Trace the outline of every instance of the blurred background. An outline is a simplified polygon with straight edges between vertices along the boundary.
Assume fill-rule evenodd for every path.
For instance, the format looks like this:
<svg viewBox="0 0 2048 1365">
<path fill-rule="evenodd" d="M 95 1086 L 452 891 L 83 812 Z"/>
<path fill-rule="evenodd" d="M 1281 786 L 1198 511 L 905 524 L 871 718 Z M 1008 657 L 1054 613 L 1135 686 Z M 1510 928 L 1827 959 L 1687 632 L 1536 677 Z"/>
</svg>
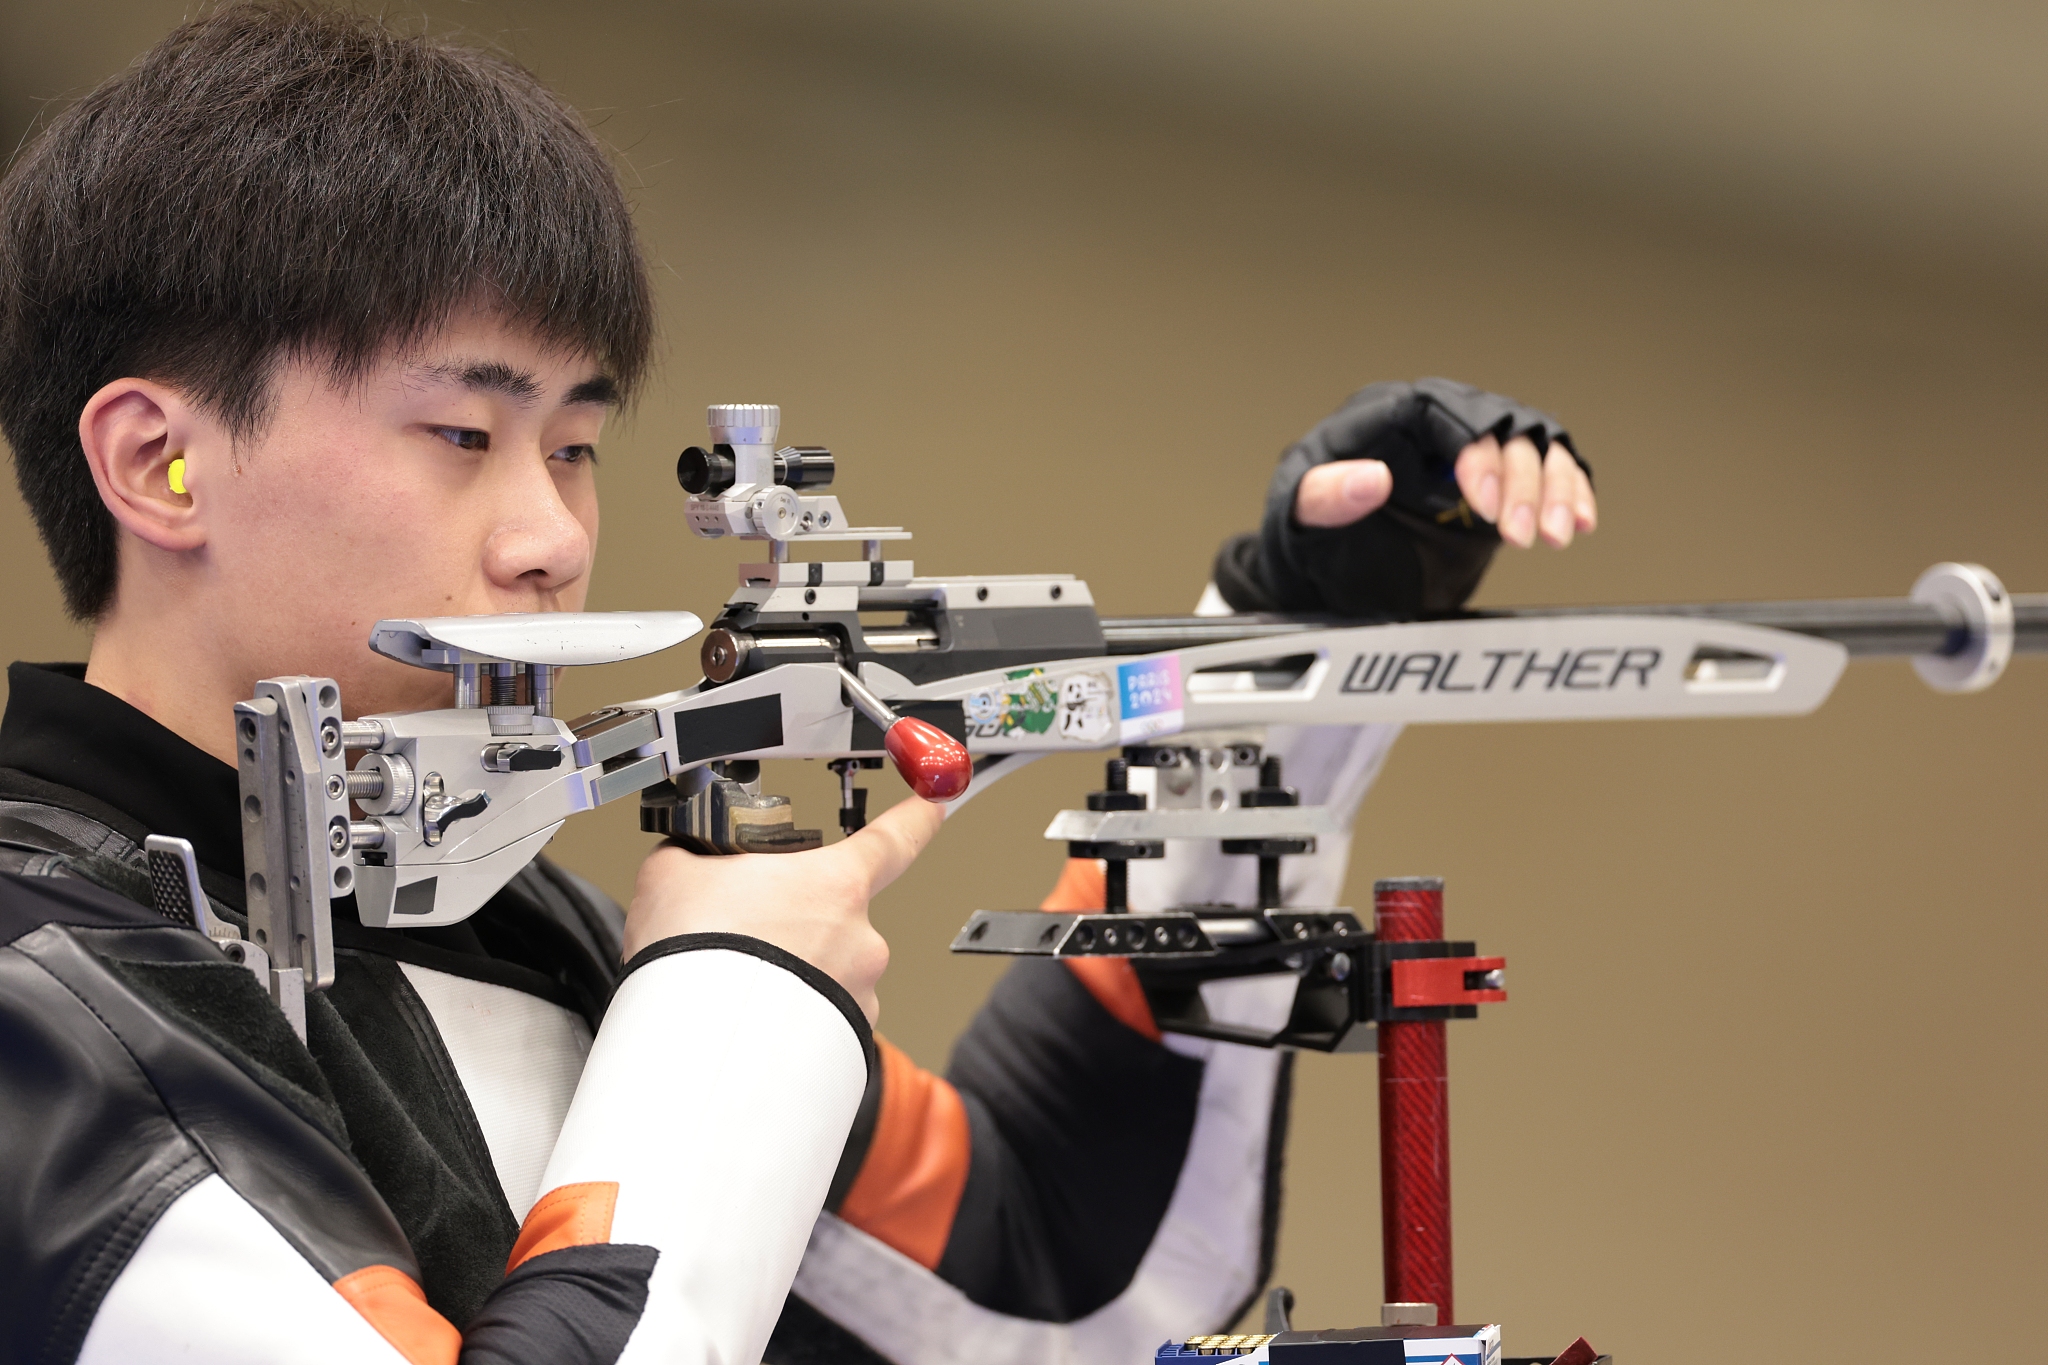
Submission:
<svg viewBox="0 0 2048 1365">
<path fill-rule="evenodd" d="M 739 554 L 687 536 L 671 465 L 712 400 L 780 402 L 786 440 L 831 445 L 854 516 L 911 526 L 924 572 L 1077 572 L 1109 615 L 1191 608 L 1219 539 L 1252 524 L 1276 453 L 1363 382 L 1444 373 L 1562 414 L 1598 473 L 1602 530 L 1567 553 L 1503 553 L 1480 597 L 1490 604 L 1901 594 L 1937 559 L 1981 560 L 2017 591 L 2048 591 L 2039 428 L 2048 337 L 2048 9 L 2008 3 L 1697 3 L 1265 0 L 584 0 L 576 6 L 424 0 L 408 16 L 513 52 L 583 108 L 618 153 L 660 281 L 667 350 L 658 383 L 605 444 L 606 522 L 594 608 L 718 606 Z M 1628 1363 L 1854 1356 L 1870 1363 L 2032 1355 L 2048 1276 L 2048 1112 L 2041 821 L 2048 663 L 2024 661 L 1986 695 L 1936 696 L 1902 663 L 1857 664 L 1809 719 L 1412 729 L 1364 808 L 1347 899 L 1366 908 L 1375 876 L 1443 874 L 1451 930 L 1509 958 L 1512 1002 L 1451 1030 L 1459 1317 L 1504 1323 L 1510 1354 L 1558 1350 L 1579 1332 Z M 1096 759 L 1044 761 L 970 806 L 875 912 L 895 951 L 882 1028 L 936 1068 L 998 969 L 944 952 L 968 910 L 1035 905 L 1062 856 L 1039 831 L 1100 777 Z M 1311 1326 L 1373 1322 L 1381 1298 L 1372 1061 L 1302 1058 L 1278 1269 Z M 7 146 L 170 29 L 180 0 L 12 0 L 0 20 L 0 134 Z M 0 504 L 0 639 L 14 658 L 83 657 L 18 503 Z M 623 897 L 645 840 L 628 804 L 571 823 L 554 852 Z M 668 689 L 698 676 L 693 650 L 572 679 L 571 706 Z M 827 773 L 770 774 L 829 826 Z"/>
</svg>

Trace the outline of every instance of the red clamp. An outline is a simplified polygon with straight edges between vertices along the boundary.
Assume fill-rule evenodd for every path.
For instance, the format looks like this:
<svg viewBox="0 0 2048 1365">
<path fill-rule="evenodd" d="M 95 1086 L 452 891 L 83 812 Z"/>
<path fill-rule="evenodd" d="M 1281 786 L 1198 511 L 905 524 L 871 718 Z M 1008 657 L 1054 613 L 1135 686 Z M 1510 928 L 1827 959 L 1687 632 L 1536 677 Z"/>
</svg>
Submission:
<svg viewBox="0 0 2048 1365">
<path fill-rule="evenodd" d="M 1504 1001 L 1508 998 L 1504 982 L 1504 957 L 1454 957 L 1450 958 L 1402 958 L 1391 961 L 1392 1005 L 1396 1008 L 1410 1008 L 1467 1005 Z"/>
</svg>

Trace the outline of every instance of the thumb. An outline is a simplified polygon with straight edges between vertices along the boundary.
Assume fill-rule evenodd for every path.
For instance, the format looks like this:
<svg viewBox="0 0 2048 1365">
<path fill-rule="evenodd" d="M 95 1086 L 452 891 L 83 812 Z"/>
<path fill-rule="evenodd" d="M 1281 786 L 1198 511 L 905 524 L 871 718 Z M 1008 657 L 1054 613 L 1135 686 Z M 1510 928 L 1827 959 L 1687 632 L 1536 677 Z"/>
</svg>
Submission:
<svg viewBox="0 0 2048 1365">
<path fill-rule="evenodd" d="M 1295 520 L 1304 527 L 1333 528 L 1350 525 L 1382 507 L 1391 495 L 1393 483 L 1390 467 L 1378 460 L 1360 459 L 1336 461 L 1309 469 L 1297 486 L 1294 510 Z"/>
</svg>

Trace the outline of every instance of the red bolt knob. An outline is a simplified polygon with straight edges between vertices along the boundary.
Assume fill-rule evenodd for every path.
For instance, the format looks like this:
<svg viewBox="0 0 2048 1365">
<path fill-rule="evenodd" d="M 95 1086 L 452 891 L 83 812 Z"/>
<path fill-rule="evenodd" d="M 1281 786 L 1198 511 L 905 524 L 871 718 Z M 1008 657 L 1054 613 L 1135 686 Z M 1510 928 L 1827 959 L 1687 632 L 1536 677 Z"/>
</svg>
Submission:
<svg viewBox="0 0 2048 1365">
<path fill-rule="evenodd" d="M 917 796 L 929 801 L 946 802 L 966 792 L 972 775 L 972 760 L 963 745 L 933 725 L 913 717 L 902 717 L 889 727 L 884 736 L 885 747 L 896 768 Z"/>
</svg>

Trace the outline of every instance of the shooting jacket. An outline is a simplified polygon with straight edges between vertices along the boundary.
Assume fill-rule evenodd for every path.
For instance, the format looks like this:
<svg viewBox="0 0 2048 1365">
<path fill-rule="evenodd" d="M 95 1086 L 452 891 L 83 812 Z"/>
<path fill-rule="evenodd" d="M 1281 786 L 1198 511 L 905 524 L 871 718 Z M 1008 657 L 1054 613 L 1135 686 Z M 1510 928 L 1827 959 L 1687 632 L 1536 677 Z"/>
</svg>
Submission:
<svg viewBox="0 0 2048 1365">
<path fill-rule="evenodd" d="M 726 934 L 669 939 L 618 965 L 622 912 L 588 882 L 540 860 L 467 922 L 442 929 L 373 930 L 337 914 L 335 984 L 308 996 L 308 1040 L 301 1045 L 256 981 L 200 935 L 150 912 L 141 845 L 149 832 L 191 839 L 215 913 L 245 927 L 236 773 L 66 667 L 15 665 L 0 740 L 0 1335 L 0 1358 L 19 1362 L 136 1361 L 179 1347 L 212 1362 L 876 1362 L 1132 1361 L 1169 1336 L 1221 1329 L 1254 1298 L 1271 1268 L 1288 1091 L 1286 1058 L 1264 1050 L 1159 1035 L 1128 963 L 1020 963 L 1003 978 L 938 1077 L 876 1037 L 836 983 L 767 944 Z M 1305 800 L 1354 807 L 1380 766 L 1393 729 L 1275 733 Z M 1131 902 L 1140 908 L 1251 893 L 1249 861 L 1196 852 L 1133 867 Z M 1290 860 L 1290 899 L 1334 903 L 1349 841 L 1329 838 L 1318 856 Z M 1047 908 L 1099 907 L 1100 868 L 1071 863 Z M 1218 990 L 1211 1014 L 1230 1017 L 1230 990 Z"/>
</svg>

